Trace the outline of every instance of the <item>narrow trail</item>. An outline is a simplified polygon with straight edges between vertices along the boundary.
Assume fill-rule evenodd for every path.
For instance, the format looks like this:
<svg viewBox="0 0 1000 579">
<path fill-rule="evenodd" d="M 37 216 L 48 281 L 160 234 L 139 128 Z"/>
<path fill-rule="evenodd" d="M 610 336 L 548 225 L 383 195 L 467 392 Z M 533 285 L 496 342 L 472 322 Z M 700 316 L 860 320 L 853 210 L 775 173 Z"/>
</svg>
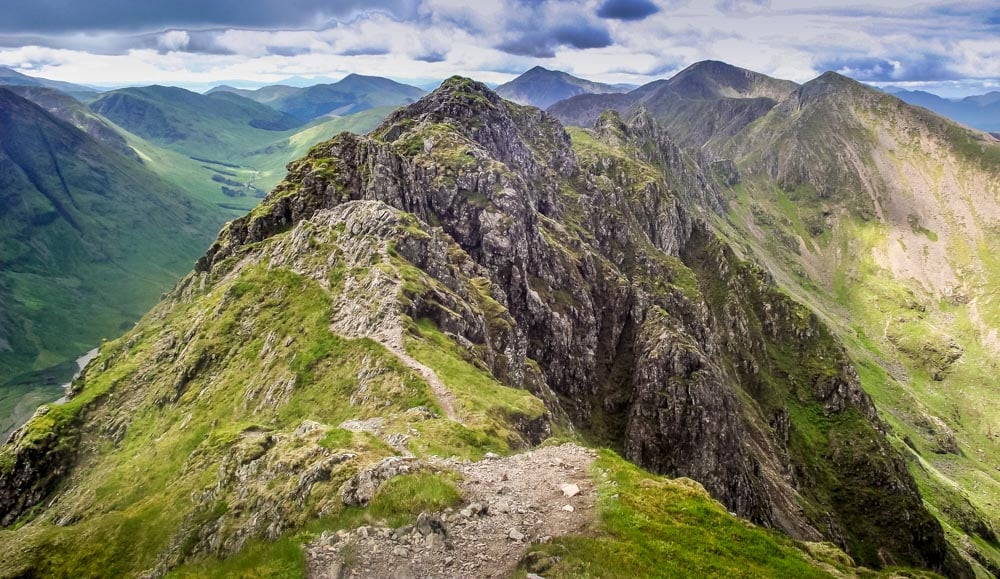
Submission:
<svg viewBox="0 0 1000 579">
<path fill-rule="evenodd" d="M 331 328 L 334 333 L 351 338 L 370 338 L 385 347 L 406 366 L 417 373 L 430 387 L 446 417 L 452 421 L 461 422 L 456 410 L 456 397 L 431 368 L 418 361 L 406 352 L 402 316 L 399 304 L 399 298 L 403 283 L 401 274 L 391 260 L 385 244 L 374 247 L 363 245 L 356 251 L 345 255 L 349 271 L 355 267 L 365 267 L 369 274 L 359 279 L 351 275 L 345 276 L 345 285 L 336 300 Z M 378 253 L 383 268 L 370 266 L 371 253 Z"/>
<path fill-rule="evenodd" d="M 406 366 L 417 373 L 427 382 L 438 401 L 439 405 L 447 418 L 453 421 L 461 422 L 455 410 L 455 396 L 431 368 L 423 364 L 407 353 L 402 345 L 389 342 L 379 342 L 391 352 Z"/>
</svg>

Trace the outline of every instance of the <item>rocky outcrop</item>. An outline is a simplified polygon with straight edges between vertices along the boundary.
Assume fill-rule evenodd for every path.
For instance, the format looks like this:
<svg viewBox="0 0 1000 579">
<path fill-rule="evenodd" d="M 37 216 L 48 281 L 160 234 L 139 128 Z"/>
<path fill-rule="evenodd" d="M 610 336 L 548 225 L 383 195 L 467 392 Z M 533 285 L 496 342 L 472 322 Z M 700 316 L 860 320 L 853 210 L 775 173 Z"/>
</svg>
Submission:
<svg viewBox="0 0 1000 579">
<path fill-rule="evenodd" d="M 7 528 L 45 499 L 73 466 L 79 437 L 74 420 L 57 421 L 54 429 L 47 431 L 34 427 L 39 422 L 48 422 L 45 417 L 52 409 L 44 405 L 35 414 L 31 421 L 13 433 L 7 443 L 0 451 L 0 526 Z"/>
<path fill-rule="evenodd" d="M 341 490 L 342 499 L 344 504 L 350 506 L 362 506 L 367 504 L 371 501 L 380 485 L 386 481 L 396 476 L 418 472 L 426 467 L 419 461 L 411 457 L 388 457 L 372 467 L 361 471 L 348 480 Z"/>
</svg>

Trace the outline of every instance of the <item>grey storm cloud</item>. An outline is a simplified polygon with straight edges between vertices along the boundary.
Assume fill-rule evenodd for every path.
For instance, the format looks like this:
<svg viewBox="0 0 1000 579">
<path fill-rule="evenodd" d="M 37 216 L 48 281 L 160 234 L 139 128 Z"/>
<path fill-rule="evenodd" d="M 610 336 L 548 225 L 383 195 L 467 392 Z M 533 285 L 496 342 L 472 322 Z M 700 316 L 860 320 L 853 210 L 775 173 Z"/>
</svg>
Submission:
<svg viewBox="0 0 1000 579">
<path fill-rule="evenodd" d="M 389 47 L 382 45 L 371 45 L 369 46 L 359 46 L 353 47 L 340 51 L 339 54 L 343 56 L 376 56 L 390 54 L 391 52 Z"/>
<path fill-rule="evenodd" d="M 649 0 L 606 0 L 598 9 L 597 14 L 599 17 L 604 18 L 629 21 L 642 20 L 660 11 L 659 7 Z"/>
<path fill-rule="evenodd" d="M 343 16 L 365 10 L 384 10 L 403 18 L 413 15 L 415 3 L 404 0 L 219 0 L 173 0 L 169 1 L 115 0 L 0 0 L 0 33 L 27 34 L 45 34 L 96 31 L 136 31 L 177 27 L 266 27 L 283 26 L 294 27 L 315 25 L 319 19 Z"/>
<path fill-rule="evenodd" d="M 495 48 L 514 55 L 541 58 L 550 58 L 554 56 L 556 48 L 563 46 L 579 49 L 602 48 L 613 44 L 613 40 L 608 29 L 601 25 L 583 21 L 575 23 L 560 24 L 548 30 L 517 31 L 509 38 L 499 43 Z"/>
<path fill-rule="evenodd" d="M 837 58 L 822 60 L 817 63 L 818 68 L 826 70 L 841 71 L 858 80 L 869 82 L 887 82 L 956 80 L 962 76 L 953 70 L 954 63 L 952 57 L 936 54 L 910 54 L 898 58 L 854 57 Z"/>
<path fill-rule="evenodd" d="M 447 56 L 447 51 L 435 51 L 431 50 L 417 55 L 413 57 L 415 60 L 423 62 L 432 63 L 442 62 L 446 60 Z"/>
</svg>

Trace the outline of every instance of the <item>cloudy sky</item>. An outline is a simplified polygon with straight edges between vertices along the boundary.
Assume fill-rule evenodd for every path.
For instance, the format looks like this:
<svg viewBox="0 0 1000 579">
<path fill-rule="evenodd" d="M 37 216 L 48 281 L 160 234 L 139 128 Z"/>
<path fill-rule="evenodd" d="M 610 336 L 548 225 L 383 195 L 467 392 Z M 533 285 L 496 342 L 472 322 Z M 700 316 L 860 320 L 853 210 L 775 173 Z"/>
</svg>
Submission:
<svg viewBox="0 0 1000 579">
<path fill-rule="evenodd" d="M 536 64 L 597 80 L 639 84 L 669 75 L 697 60 L 716 59 L 795 81 L 807 80 L 828 69 L 868 82 L 926 89 L 950 96 L 1000 90 L 1000 3 L 996 0 L 916 3 L 902 0 L 861 1 L 841 0 L 147 0 L 0 0 L 0 64 L 33 75 L 92 85 L 171 84 L 203 89 L 223 81 L 248 87 L 291 79 L 293 83 L 338 79 L 351 72 L 380 75 L 421 85 L 459 73 L 492 83 L 506 81 Z"/>
</svg>

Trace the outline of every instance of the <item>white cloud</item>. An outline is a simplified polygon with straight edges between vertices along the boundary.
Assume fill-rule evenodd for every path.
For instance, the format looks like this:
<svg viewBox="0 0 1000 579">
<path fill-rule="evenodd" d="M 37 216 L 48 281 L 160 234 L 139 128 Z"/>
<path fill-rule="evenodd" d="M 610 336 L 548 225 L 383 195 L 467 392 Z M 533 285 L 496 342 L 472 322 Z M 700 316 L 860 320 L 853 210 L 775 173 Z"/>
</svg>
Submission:
<svg viewBox="0 0 1000 579">
<path fill-rule="evenodd" d="M 336 79 L 350 72 L 384 75 L 402 80 L 425 80 L 461 74 L 500 83 L 537 64 L 601 81 L 641 83 L 664 77 L 697 60 L 716 59 L 794 81 L 806 81 L 828 68 L 912 82 L 934 82 L 983 86 L 1000 78 L 1000 44 L 996 40 L 998 29 L 975 11 L 979 3 L 959 8 L 942 1 L 913 8 L 903 0 L 888 0 L 868 7 L 821 1 L 805 4 L 798 0 L 659 3 L 663 10 L 641 21 L 601 20 L 595 16 L 600 0 L 497 0 L 472 3 L 465 0 L 421 0 L 404 20 L 383 11 L 362 12 L 345 20 L 326 21 L 316 28 L 255 30 L 236 28 L 168 30 L 128 35 L 108 33 L 25 38 L 0 34 L 0 64 L 32 69 L 30 73 L 78 83 L 127 84 L 161 83 L 191 85 L 243 79 L 264 84 L 292 77 Z M 510 54 L 496 48 L 513 37 L 530 44 L 570 21 L 606 28 L 614 42 L 610 46 L 585 50 L 551 44 L 551 59 Z"/>
<path fill-rule="evenodd" d="M 190 36 L 187 31 L 181 30 L 170 30 L 159 35 L 157 41 L 158 46 L 167 51 L 183 50 L 187 47 L 190 41 Z"/>
</svg>

